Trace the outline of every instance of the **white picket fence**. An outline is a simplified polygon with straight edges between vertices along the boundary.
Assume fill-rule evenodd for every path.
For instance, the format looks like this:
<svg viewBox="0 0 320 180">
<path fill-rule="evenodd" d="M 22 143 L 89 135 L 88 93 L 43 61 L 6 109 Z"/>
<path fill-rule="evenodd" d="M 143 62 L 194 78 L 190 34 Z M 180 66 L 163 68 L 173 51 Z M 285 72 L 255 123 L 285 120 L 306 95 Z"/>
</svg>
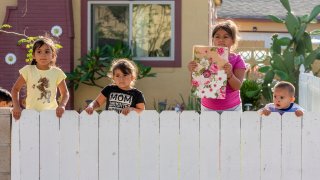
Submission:
<svg viewBox="0 0 320 180">
<path fill-rule="evenodd" d="M 32 110 L 23 110 L 21 120 L 12 122 L 12 180 L 138 180 L 318 180 L 320 176 L 320 112 L 307 112 L 302 118 L 298 118 L 292 113 L 285 113 L 282 117 L 276 112 L 267 117 L 261 117 L 255 112 L 225 112 L 220 115 L 215 112 L 204 112 L 200 114 L 190 111 L 185 111 L 181 114 L 173 111 L 164 111 L 160 115 L 155 111 L 146 110 L 141 114 L 131 113 L 127 116 L 119 115 L 114 112 L 104 111 L 100 114 L 89 115 L 83 111 L 80 115 L 74 111 L 66 111 L 60 121 L 56 117 L 54 111 L 44 111 L 40 113 Z"/>
<path fill-rule="evenodd" d="M 299 79 L 299 103 L 304 109 L 308 111 L 312 111 L 317 112 L 315 111 L 320 111 L 320 78 L 315 76 L 311 73 L 304 73 L 304 69 L 303 65 L 301 65 Z"/>
</svg>

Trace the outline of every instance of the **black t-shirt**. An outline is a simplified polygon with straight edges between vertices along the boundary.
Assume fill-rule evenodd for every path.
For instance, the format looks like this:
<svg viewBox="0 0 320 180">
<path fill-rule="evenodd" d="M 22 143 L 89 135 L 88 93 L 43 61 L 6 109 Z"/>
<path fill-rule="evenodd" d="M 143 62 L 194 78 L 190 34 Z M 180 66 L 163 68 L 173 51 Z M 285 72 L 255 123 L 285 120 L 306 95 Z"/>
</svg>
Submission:
<svg viewBox="0 0 320 180">
<path fill-rule="evenodd" d="M 119 113 L 121 113 L 121 110 L 126 107 L 136 107 L 137 104 L 141 103 L 145 103 L 144 97 L 142 92 L 137 89 L 133 88 L 129 90 L 123 90 L 118 87 L 119 86 L 113 85 L 107 85 L 101 92 L 106 98 L 106 110 L 114 110 L 118 112 Z"/>
</svg>

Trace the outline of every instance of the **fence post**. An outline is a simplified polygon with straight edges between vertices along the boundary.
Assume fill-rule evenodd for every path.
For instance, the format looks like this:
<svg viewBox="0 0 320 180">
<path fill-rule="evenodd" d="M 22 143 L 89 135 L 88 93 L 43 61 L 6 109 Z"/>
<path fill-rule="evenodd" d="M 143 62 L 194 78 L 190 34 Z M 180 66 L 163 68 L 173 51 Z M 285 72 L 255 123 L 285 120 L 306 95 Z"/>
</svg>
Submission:
<svg viewBox="0 0 320 180">
<path fill-rule="evenodd" d="M 10 178 L 10 174 L 11 170 L 10 166 L 10 155 L 11 149 L 10 145 L 11 141 L 11 137 L 10 132 L 11 132 L 10 128 L 11 120 L 11 113 L 9 108 L 0 108 L 0 163 L 0 179 L 3 180 L 9 180 Z"/>
</svg>

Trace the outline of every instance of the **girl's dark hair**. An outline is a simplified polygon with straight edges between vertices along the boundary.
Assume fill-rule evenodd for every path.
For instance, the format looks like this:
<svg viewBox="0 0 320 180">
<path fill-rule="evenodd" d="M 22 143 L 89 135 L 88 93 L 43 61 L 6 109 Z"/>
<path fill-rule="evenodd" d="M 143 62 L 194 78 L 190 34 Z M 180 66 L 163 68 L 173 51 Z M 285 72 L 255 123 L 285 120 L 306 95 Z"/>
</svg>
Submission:
<svg viewBox="0 0 320 180">
<path fill-rule="evenodd" d="M 219 22 L 213 26 L 212 38 L 214 38 L 214 36 L 217 32 L 217 31 L 221 29 L 227 32 L 231 37 L 234 42 L 233 47 L 232 45 L 232 50 L 235 50 L 237 47 L 239 39 L 239 31 L 237 25 L 231 20 L 227 20 Z"/>
<path fill-rule="evenodd" d="M 122 73 L 127 75 L 131 74 L 132 75 L 134 79 L 131 84 L 131 86 L 133 86 L 137 77 L 138 71 L 138 69 L 135 63 L 132 61 L 128 59 L 124 58 L 120 59 L 118 59 L 113 61 L 110 70 L 109 77 L 112 78 L 114 74 L 117 69 L 121 71 Z"/>
<path fill-rule="evenodd" d="M 55 66 L 57 55 L 58 51 L 55 45 L 55 43 L 51 38 L 47 37 L 40 36 L 35 42 L 34 40 L 32 51 L 33 56 L 34 54 L 38 48 L 42 47 L 45 44 L 51 49 L 52 53 L 54 56 L 53 60 L 50 63 L 51 66 Z M 31 63 L 31 65 L 36 65 L 37 63 L 35 59 L 33 59 Z"/>
</svg>

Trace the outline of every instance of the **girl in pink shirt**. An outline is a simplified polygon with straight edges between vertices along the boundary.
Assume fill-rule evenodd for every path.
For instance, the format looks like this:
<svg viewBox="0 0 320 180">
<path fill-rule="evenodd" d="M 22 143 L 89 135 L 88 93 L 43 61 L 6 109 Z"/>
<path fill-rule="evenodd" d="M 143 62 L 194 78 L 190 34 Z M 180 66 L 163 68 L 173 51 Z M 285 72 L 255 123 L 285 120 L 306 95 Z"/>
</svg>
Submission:
<svg viewBox="0 0 320 180">
<path fill-rule="evenodd" d="M 202 98 L 201 101 L 201 111 L 217 111 L 221 113 L 223 111 L 242 111 L 242 106 L 240 96 L 240 90 L 245 73 L 246 68 L 245 63 L 241 56 L 233 52 L 237 46 L 239 37 L 238 36 L 239 33 L 238 28 L 234 22 L 230 20 L 226 20 L 218 23 L 214 26 L 212 36 L 212 41 L 214 46 L 218 46 L 227 47 L 230 49 L 229 58 L 229 62 L 224 65 L 223 68 L 227 75 L 226 99 L 222 99 Z M 197 64 L 195 61 L 191 61 L 188 65 L 189 72 L 193 72 L 197 68 Z"/>
</svg>

